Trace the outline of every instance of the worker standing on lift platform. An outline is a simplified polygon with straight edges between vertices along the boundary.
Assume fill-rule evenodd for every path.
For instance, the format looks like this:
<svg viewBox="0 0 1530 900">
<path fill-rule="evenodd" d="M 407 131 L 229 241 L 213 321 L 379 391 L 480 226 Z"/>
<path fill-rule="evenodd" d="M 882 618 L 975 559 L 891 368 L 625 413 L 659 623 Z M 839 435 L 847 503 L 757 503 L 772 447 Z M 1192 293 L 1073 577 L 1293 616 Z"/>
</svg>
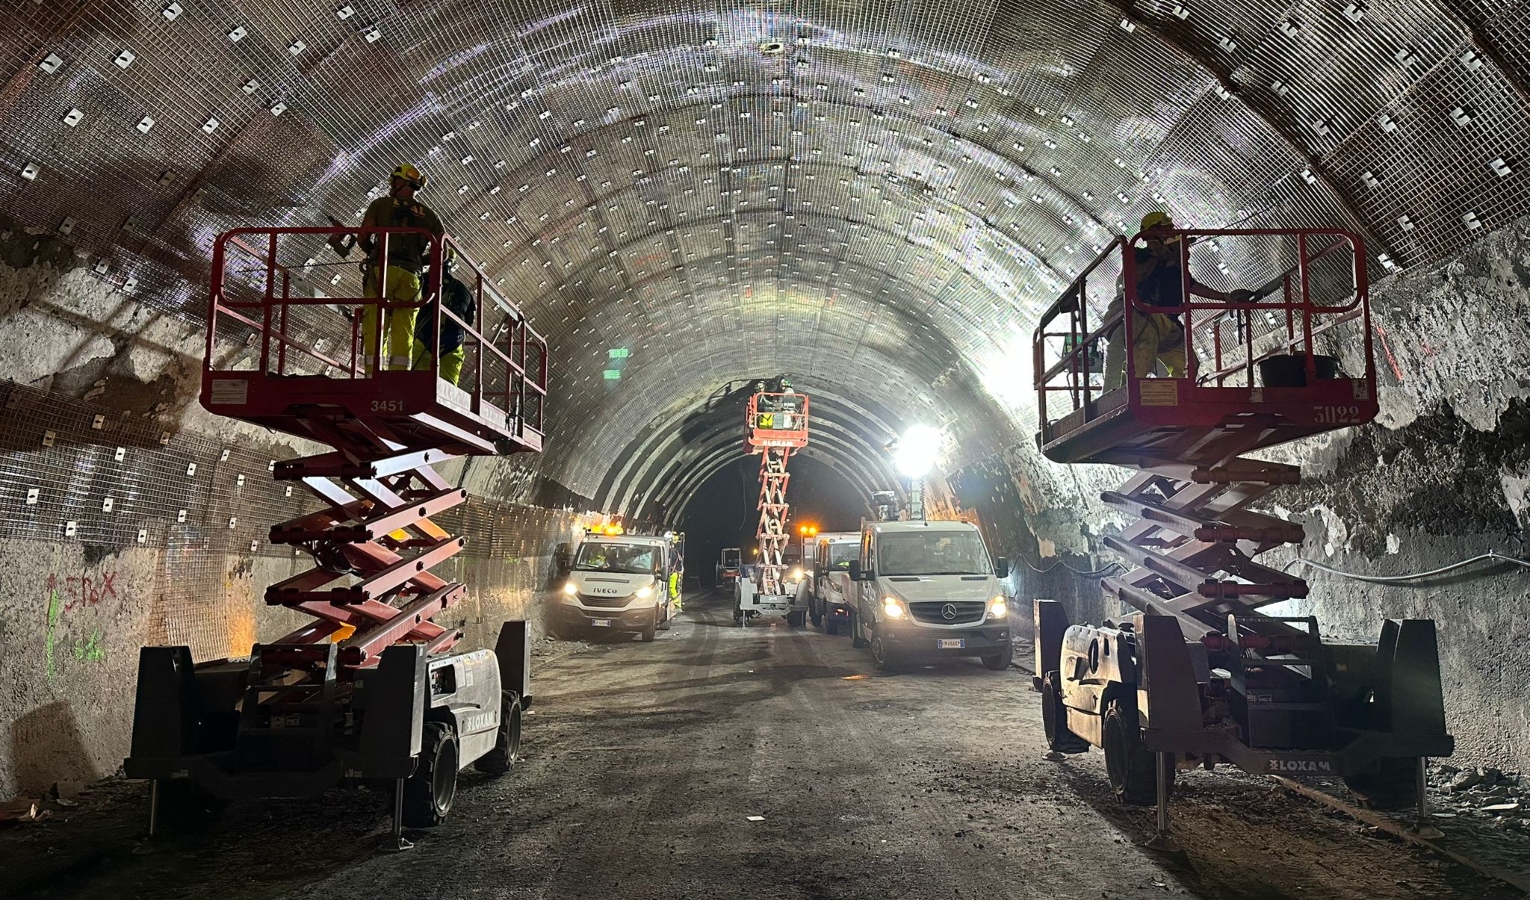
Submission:
<svg viewBox="0 0 1530 900">
<path fill-rule="evenodd" d="M 1164 211 L 1153 211 L 1143 217 L 1138 235 L 1133 240 L 1136 268 L 1136 300 L 1144 306 L 1170 308 L 1180 307 L 1187 300 L 1181 263 L 1179 240 L 1172 217 Z M 1140 379 L 1150 376 L 1156 362 L 1162 362 L 1171 378 L 1184 377 L 1186 366 L 1184 329 L 1177 313 L 1152 312 L 1145 315 L 1126 304 L 1126 313 L 1134 320 L 1133 359 L 1134 376 Z M 1223 302 L 1247 302 L 1253 298 L 1253 292 L 1240 289 L 1224 294 L 1190 277 L 1188 294 Z"/>
<path fill-rule="evenodd" d="M 369 258 L 364 265 L 363 296 L 398 303 L 418 303 L 421 298 L 421 275 L 430 257 L 431 242 L 421 234 L 388 234 L 387 245 L 386 275 L 377 257 L 381 240 L 377 235 L 363 235 L 358 243 Z M 376 199 L 365 210 L 362 228 L 421 228 L 438 238 L 444 236 L 444 228 L 437 214 L 416 199 L 416 193 L 426 185 L 427 179 L 416 166 L 405 163 L 396 167 L 390 175 L 390 196 Z M 403 307 L 387 310 L 382 319 L 387 342 L 387 369 L 400 370 L 410 369 L 418 308 Z M 368 374 L 379 370 L 376 357 L 379 325 L 379 306 L 367 305 L 363 315 L 363 353 Z"/>
<path fill-rule="evenodd" d="M 458 385 L 465 356 L 463 325 L 443 313 L 440 318 L 441 330 L 438 348 L 435 330 L 435 310 L 427 308 L 419 318 L 414 333 L 416 343 L 413 366 L 416 371 L 428 371 L 432 365 L 435 352 L 439 349 L 439 377 L 454 386 Z M 440 282 L 439 301 L 462 322 L 476 327 L 476 303 L 472 290 L 454 275 L 453 270 L 456 254 L 448 248 L 443 257 L 443 269 Z"/>
</svg>

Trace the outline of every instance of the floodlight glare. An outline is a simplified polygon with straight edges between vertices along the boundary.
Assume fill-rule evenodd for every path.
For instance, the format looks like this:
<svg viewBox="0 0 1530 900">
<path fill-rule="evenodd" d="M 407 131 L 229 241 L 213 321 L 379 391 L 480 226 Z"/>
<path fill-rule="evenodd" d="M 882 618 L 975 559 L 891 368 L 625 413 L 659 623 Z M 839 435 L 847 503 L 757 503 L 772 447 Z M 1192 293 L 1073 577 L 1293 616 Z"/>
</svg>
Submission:
<svg viewBox="0 0 1530 900">
<path fill-rule="evenodd" d="M 895 464 L 900 473 L 911 478 L 919 478 L 926 474 L 933 465 L 939 453 L 942 440 L 941 431 L 926 425 L 914 425 L 908 429 L 898 441 L 895 451 Z"/>
</svg>

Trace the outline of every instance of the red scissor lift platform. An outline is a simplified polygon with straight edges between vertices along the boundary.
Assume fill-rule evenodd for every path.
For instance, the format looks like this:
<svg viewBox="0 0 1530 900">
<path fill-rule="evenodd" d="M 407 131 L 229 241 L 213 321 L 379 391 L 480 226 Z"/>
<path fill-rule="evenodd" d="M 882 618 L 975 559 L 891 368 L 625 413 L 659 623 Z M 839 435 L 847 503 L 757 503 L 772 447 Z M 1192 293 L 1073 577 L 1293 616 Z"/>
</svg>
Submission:
<svg viewBox="0 0 1530 900">
<path fill-rule="evenodd" d="M 314 565 L 266 589 L 265 601 L 314 618 L 272 643 L 255 645 L 249 663 L 221 661 L 192 667 L 188 648 L 143 648 L 130 775 L 154 779 L 157 818 L 161 784 L 183 776 L 218 798 L 308 796 L 347 778 L 397 780 L 395 824 L 435 824 L 451 806 L 440 776 L 410 792 L 423 767 L 463 766 L 472 761 L 489 771 L 506 769 L 518 746 L 520 710 L 530 702 L 526 623 L 505 622 L 495 651 L 449 654 L 462 632 L 431 620 L 463 600 L 467 587 L 429 571 L 467 546 L 436 521 L 468 498 L 436 468 L 457 458 L 541 451 L 548 370 L 547 343 L 452 239 L 415 231 L 429 243 L 429 273 L 441 273 L 448 258 L 475 301 L 470 321 L 442 302 L 442 278 L 425 275 L 417 302 L 361 297 L 362 268 L 344 263 L 315 267 L 318 248 L 350 237 L 372 238 L 381 258 L 406 229 L 250 228 L 226 232 L 215 241 L 202 404 L 210 411 L 328 445 L 330 451 L 276 464 L 274 478 L 299 484 L 320 501 L 315 511 L 271 527 L 270 541 L 306 551 Z M 439 376 L 440 347 L 417 347 L 412 370 L 377 370 L 393 316 L 431 317 L 432 336 L 455 324 L 462 337 L 463 366 L 456 385 Z M 167 727 L 167 716 L 193 716 L 194 729 Z M 451 762 L 425 759 L 447 743 Z M 373 315 L 383 327 L 364 326 Z"/>
<path fill-rule="evenodd" d="M 1137 249 L 1123 237 L 1111 243 L 1042 316 L 1034 338 L 1041 453 L 1059 463 L 1108 463 L 1137 471 L 1119 490 L 1103 492 L 1101 500 L 1137 520 L 1104 543 L 1130 563 L 1125 575 L 1102 579 L 1102 590 L 1136 612 L 1098 625 L 1070 625 L 1060 603 L 1035 601 L 1036 663 L 1049 745 L 1063 753 L 1103 746 L 1112 785 L 1121 800 L 1159 803 L 1161 837 L 1167 833 L 1167 797 L 1175 766 L 1228 762 L 1252 773 L 1342 775 L 1355 791 L 1375 803 L 1421 802 L 1422 759 L 1453 752 L 1446 729 L 1433 621 L 1388 620 L 1378 646 L 1324 642 L 1314 617 L 1266 615 L 1260 607 L 1309 596 L 1305 580 L 1253 560 L 1260 552 L 1304 540 L 1301 526 L 1250 508 L 1271 489 L 1300 480 L 1297 467 L 1244 456 L 1292 440 L 1370 422 L 1378 411 L 1363 245 L 1359 237 L 1339 230 L 1177 231 L 1173 247 L 1182 272 L 1228 271 L 1228 260 L 1278 273 L 1240 302 L 1198 296 L 1184 283 L 1178 305 L 1148 305 L 1137 296 Z M 1163 316 L 1176 318 L 1183 333 L 1183 371 L 1169 373 L 1157 361 L 1174 341 L 1139 337 L 1168 330 Z"/>
<path fill-rule="evenodd" d="M 806 610 L 797 608 L 795 594 L 788 595 L 783 582 L 784 554 L 791 537 L 787 530 L 789 507 L 786 498 L 790 478 L 788 463 L 793 452 L 808 446 L 809 402 L 808 396 L 794 392 L 761 392 L 751 395 L 746 413 L 745 448 L 750 454 L 760 456 L 760 493 L 758 502 L 759 520 L 757 528 L 758 560 L 754 580 L 738 579 L 735 585 L 735 619 L 746 628 L 750 619 L 767 614 L 784 614 L 792 626 L 802 625 Z"/>
</svg>

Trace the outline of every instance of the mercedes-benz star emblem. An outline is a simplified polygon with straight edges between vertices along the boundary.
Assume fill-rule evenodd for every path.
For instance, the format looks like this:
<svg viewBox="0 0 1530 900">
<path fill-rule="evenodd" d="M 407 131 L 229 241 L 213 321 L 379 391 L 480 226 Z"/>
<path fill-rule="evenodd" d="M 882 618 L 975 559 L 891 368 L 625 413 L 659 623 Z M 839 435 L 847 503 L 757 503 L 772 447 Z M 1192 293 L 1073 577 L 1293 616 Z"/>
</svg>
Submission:
<svg viewBox="0 0 1530 900">
<path fill-rule="evenodd" d="M 957 617 L 957 611 L 954 605 L 949 602 L 942 607 L 941 612 L 942 617 L 947 620 L 951 620 Z"/>
</svg>

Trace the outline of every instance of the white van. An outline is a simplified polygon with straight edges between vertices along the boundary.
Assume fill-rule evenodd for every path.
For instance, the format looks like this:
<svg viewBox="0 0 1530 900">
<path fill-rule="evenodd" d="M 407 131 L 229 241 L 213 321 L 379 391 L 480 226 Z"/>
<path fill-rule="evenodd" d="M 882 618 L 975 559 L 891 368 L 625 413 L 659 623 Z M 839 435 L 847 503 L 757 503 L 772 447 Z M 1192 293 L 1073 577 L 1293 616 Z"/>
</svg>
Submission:
<svg viewBox="0 0 1530 900">
<path fill-rule="evenodd" d="M 806 573 L 801 587 L 805 594 L 809 617 L 813 625 L 822 625 L 826 634 L 835 635 L 842 625 L 848 625 L 854 599 L 854 585 L 849 579 L 849 564 L 859 557 L 860 534 L 853 532 L 840 533 L 827 533 L 818 535 L 813 546 L 813 558 L 806 561 Z"/>
<path fill-rule="evenodd" d="M 672 611 L 671 578 L 680 562 L 673 541 L 667 537 L 651 535 L 588 535 L 580 545 L 558 595 L 554 621 L 560 633 L 615 632 L 636 632 L 646 642 L 654 640 L 656 630 L 667 628 Z"/>
<path fill-rule="evenodd" d="M 1007 603 L 998 580 L 1008 575 L 1008 560 L 1001 558 L 992 563 L 977 527 L 960 521 L 909 521 L 905 522 L 869 522 L 863 526 L 858 560 L 850 565 L 850 578 L 855 587 L 856 600 L 850 627 L 856 646 L 870 646 L 875 666 L 885 670 L 900 661 L 945 657 L 978 656 L 986 668 L 1001 671 L 1009 667 L 1013 652 Z"/>
</svg>

